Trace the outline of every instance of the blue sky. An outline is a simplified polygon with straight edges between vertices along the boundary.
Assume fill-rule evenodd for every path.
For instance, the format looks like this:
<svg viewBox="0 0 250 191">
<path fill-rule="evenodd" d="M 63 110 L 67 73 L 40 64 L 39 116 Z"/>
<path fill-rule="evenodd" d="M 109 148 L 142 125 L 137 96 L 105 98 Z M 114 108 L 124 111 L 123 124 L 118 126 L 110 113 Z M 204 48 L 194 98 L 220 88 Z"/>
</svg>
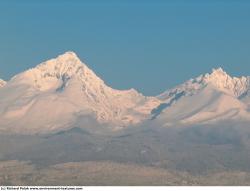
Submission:
<svg viewBox="0 0 250 191">
<path fill-rule="evenodd" d="M 187 1 L 147 0 L 98 0 L 67 0 L 0 0 L 0 77 L 6 80 L 15 74 L 34 66 L 43 61 L 69 50 L 75 51 L 82 60 L 112 87 L 120 89 L 135 88 L 147 95 L 155 95 L 188 79 L 203 73 L 210 72 L 212 68 L 221 67 L 230 74 L 235 76 L 250 75 L 250 1 L 236 0 L 211 0 L 197 1 L 191 0 Z"/>
</svg>

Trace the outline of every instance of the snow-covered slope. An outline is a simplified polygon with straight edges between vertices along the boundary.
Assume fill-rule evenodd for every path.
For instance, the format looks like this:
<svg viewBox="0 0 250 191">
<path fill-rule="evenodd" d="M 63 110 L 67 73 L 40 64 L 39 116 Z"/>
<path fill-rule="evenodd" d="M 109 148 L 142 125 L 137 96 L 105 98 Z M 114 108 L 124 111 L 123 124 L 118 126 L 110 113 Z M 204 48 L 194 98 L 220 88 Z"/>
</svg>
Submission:
<svg viewBox="0 0 250 191">
<path fill-rule="evenodd" d="M 250 119 L 250 115 L 247 111 L 247 108 L 245 104 L 236 98 L 234 97 L 219 91 L 211 85 L 208 85 L 202 89 L 195 94 L 191 96 L 184 96 L 170 106 L 166 107 L 161 113 L 158 117 L 158 119 L 167 126 L 178 124 L 186 125 L 188 124 L 217 122 L 223 120 L 237 120 L 239 119 L 246 120 Z"/>
<path fill-rule="evenodd" d="M 221 120 L 232 120 L 234 119 L 249 120 L 250 116 L 248 112 L 248 106 L 241 101 L 246 95 L 250 88 L 250 77 L 240 77 L 242 78 L 231 77 L 220 68 L 218 69 L 214 69 L 211 74 L 206 74 L 190 80 L 185 83 L 165 92 L 157 97 L 163 102 L 159 107 L 154 110 L 155 118 L 157 117 L 160 121 L 166 125 L 181 124 L 198 123 L 217 122 Z"/>
<path fill-rule="evenodd" d="M 67 52 L 54 59 L 46 61 L 31 69 L 17 75 L 7 82 L 0 81 L 0 131 L 11 131 L 25 133 L 41 133 L 53 131 L 59 131 L 66 128 L 71 128 L 75 126 L 86 127 L 93 123 L 104 128 L 108 126 L 113 130 L 137 124 L 151 122 L 168 126 L 208 123 L 213 123 L 225 120 L 246 120 L 250 121 L 250 77 L 240 77 L 242 78 L 231 77 L 225 72 L 221 68 L 215 69 L 209 74 L 201 75 L 163 93 L 156 97 L 147 97 L 139 93 L 135 89 L 125 90 L 119 90 L 113 89 L 105 84 L 88 66 L 81 62 L 75 53 L 71 52 Z"/>
<path fill-rule="evenodd" d="M 158 99 L 144 96 L 133 89 L 120 91 L 109 87 L 91 70 L 79 60 L 75 53 L 71 52 L 67 52 L 54 59 L 44 62 L 36 67 L 15 76 L 0 90 L 0 120 L 1 128 L 24 131 L 39 131 L 55 130 L 59 128 L 70 126 L 79 118 L 86 117 L 90 117 L 96 119 L 99 123 L 122 127 L 138 123 L 147 117 L 151 113 L 151 108 L 159 105 Z"/>
</svg>

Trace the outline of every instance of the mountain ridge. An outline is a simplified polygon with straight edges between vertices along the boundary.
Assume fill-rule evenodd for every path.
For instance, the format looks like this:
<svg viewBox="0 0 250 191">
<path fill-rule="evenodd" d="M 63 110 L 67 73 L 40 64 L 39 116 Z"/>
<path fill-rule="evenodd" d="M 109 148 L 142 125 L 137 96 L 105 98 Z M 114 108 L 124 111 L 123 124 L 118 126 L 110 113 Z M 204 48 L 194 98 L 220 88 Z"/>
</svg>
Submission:
<svg viewBox="0 0 250 191">
<path fill-rule="evenodd" d="M 179 124 L 201 123 L 215 121 L 215 122 L 226 119 L 239 119 L 250 120 L 249 110 L 250 102 L 246 98 L 250 89 L 250 77 L 242 77 L 238 78 L 229 76 L 222 68 L 214 69 L 209 73 L 201 75 L 194 79 L 190 79 L 182 84 L 164 92 L 158 96 L 152 97 L 145 96 L 134 89 L 124 90 L 116 90 L 106 85 L 104 81 L 100 78 L 84 63 L 80 60 L 74 52 L 69 51 L 57 57 L 44 62 L 11 78 L 0 90 L 0 118 L 1 130 L 26 131 L 42 132 L 47 131 L 55 131 L 64 128 L 69 128 L 75 124 L 79 124 L 84 126 L 95 121 L 101 126 L 105 126 L 109 127 L 113 130 L 122 129 L 125 127 L 137 125 L 149 121 L 154 121 L 159 122 L 165 126 Z"/>
<path fill-rule="evenodd" d="M 223 91 L 223 92 L 236 97 L 240 97 L 242 95 L 247 91 L 250 89 L 250 76 L 244 77 L 246 76 L 238 77 L 232 77 L 225 72 L 222 68 L 218 68 L 216 69 L 212 69 L 212 73 L 207 73 L 199 76 L 194 79 L 191 79 L 185 82 L 184 83 L 164 92 L 158 96 L 157 97 L 161 99 L 166 99 L 169 93 L 171 95 L 174 91 L 178 92 L 187 90 L 187 95 L 191 94 L 196 90 L 198 90 L 209 84 L 213 85 L 215 87 L 219 89 L 217 90 Z"/>
</svg>

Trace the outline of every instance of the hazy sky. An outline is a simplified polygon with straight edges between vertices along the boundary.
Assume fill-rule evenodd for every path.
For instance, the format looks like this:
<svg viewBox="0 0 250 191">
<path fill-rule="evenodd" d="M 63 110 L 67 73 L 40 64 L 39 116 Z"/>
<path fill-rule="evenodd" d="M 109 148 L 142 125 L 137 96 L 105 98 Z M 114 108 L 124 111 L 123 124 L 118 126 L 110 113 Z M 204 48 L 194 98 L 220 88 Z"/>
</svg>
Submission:
<svg viewBox="0 0 250 191">
<path fill-rule="evenodd" d="M 134 87 L 147 95 L 155 95 L 188 79 L 203 73 L 210 72 L 212 68 L 222 67 L 231 75 L 250 75 L 250 1 L 236 0 L 206 0 L 201 1 L 155 0 L 102 0 L 98 1 L 74 0 L 0 0 L 0 77 L 6 80 L 15 74 L 38 64 L 43 61 L 69 50 L 75 51 L 82 60 L 112 87 L 121 89 Z"/>
</svg>

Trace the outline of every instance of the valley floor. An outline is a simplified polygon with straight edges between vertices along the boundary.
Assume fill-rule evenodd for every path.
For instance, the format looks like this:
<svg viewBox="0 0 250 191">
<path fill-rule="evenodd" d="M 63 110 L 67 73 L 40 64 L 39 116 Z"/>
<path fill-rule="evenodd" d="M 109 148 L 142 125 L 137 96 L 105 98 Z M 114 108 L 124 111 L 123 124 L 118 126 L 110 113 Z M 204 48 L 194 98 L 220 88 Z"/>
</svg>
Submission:
<svg viewBox="0 0 250 191">
<path fill-rule="evenodd" d="M 70 185 L 93 186 L 161 186 L 182 186 L 186 185 L 190 186 L 207 185 L 241 185 L 250 185 L 250 173 L 235 171 L 229 172 L 229 171 L 209 173 L 197 176 L 185 172 L 169 171 L 165 169 L 131 164 L 108 162 L 96 162 L 92 161 L 88 162 L 80 162 L 64 163 L 40 168 L 28 162 L 12 160 L 14 161 L 4 161 L 0 162 L 0 185 Z"/>
</svg>

